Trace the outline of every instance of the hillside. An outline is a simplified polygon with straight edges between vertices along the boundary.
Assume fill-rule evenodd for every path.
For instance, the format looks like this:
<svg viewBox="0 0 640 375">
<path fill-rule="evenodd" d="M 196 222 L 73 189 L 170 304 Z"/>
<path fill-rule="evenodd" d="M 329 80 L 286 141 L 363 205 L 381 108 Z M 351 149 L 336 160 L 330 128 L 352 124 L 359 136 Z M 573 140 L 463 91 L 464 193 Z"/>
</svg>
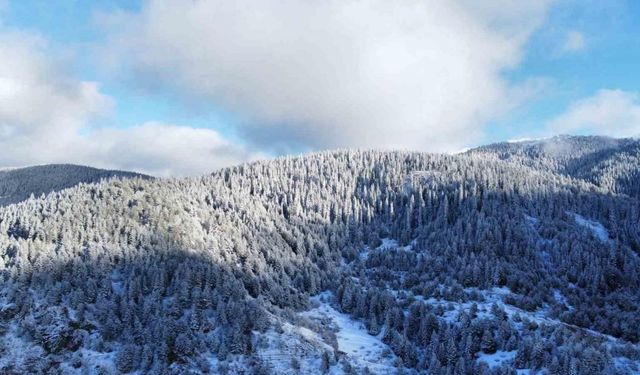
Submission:
<svg viewBox="0 0 640 375">
<path fill-rule="evenodd" d="M 352 373 L 507 374 L 543 371 L 555 374 L 629 374 L 639 370 L 640 358 L 640 207 L 633 177 L 634 140 L 571 138 L 572 152 L 551 154 L 540 144 L 494 145 L 457 155 L 367 151 L 325 152 L 234 166 L 203 177 L 163 180 L 134 178 L 76 185 L 47 196 L 0 208 L 0 373 L 167 373 L 347 374 Z"/>
<path fill-rule="evenodd" d="M 127 178 L 136 177 L 147 177 L 140 174 L 130 172 L 98 169 L 84 166 L 65 164 L 51 164 L 46 165 L 4 170 L 0 170 L 0 206 L 20 202 L 30 197 L 31 195 L 38 196 L 71 187 L 80 183 L 94 183 L 104 179 L 115 177 Z"/>
<path fill-rule="evenodd" d="M 540 140 L 517 142 L 506 142 L 489 145 L 470 150 L 467 154 L 475 154 L 492 155 L 500 159 L 509 161 L 539 169 L 553 170 L 564 175 L 585 180 L 606 188 L 608 191 L 640 197 L 640 141 L 636 139 L 617 139 L 600 136 L 568 136 L 564 135 Z"/>
</svg>

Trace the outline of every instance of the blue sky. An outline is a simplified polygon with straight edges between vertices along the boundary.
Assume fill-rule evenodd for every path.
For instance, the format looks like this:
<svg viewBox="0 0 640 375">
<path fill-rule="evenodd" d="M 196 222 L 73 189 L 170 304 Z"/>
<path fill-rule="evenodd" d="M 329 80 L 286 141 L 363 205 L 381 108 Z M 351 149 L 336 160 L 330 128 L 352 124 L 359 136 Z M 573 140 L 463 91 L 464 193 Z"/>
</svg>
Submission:
<svg viewBox="0 0 640 375">
<path fill-rule="evenodd" d="M 0 18 L 0 51 L 8 62 L 0 68 L 0 133 L 15 152 L 0 159 L 0 167 L 62 161 L 138 170 L 158 175 L 189 175 L 203 173 L 222 166 L 287 153 L 343 147 L 410 149 L 425 151 L 451 151 L 488 142 L 566 133 L 637 136 L 640 131 L 640 79 L 636 67 L 640 62 L 640 3 L 635 1 L 486 1 L 453 0 L 435 4 L 416 1 L 380 2 L 329 1 L 317 4 L 301 1 L 228 2 L 220 1 L 47 1 L 22 0 L 5 2 Z"/>
<path fill-rule="evenodd" d="M 546 120 L 563 113 L 573 101 L 593 95 L 600 89 L 617 89 L 636 93 L 640 85 L 640 77 L 637 73 L 637 67 L 640 62 L 640 1 L 569 1 L 555 3 L 550 10 L 544 25 L 533 34 L 525 49 L 525 56 L 519 67 L 507 75 L 512 79 L 522 79 L 533 76 L 546 77 L 552 80 L 552 87 L 543 95 L 522 108 L 511 121 L 514 128 L 520 123 L 531 124 L 532 127 L 541 127 Z M 568 31 L 578 31 L 584 38 L 584 47 L 572 53 L 556 53 L 559 43 L 565 38 Z M 606 128 L 600 134 L 607 135 Z M 517 137 L 517 130 L 513 135 Z"/>
<path fill-rule="evenodd" d="M 78 55 L 72 62 L 80 78 L 100 82 L 102 91 L 115 99 L 118 109 L 110 119 L 112 125 L 125 127 L 151 120 L 163 120 L 167 121 L 190 120 L 201 126 L 220 126 L 217 116 L 207 117 L 173 104 L 169 93 L 157 93 L 151 95 L 110 76 L 102 71 L 94 54 L 94 45 L 104 40 L 104 35 L 97 25 L 96 16 L 102 13 L 122 11 L 139 11 L 142 2 L 126 0 L 107 1 L 59 0 L 48 1 L 30 0 L 9 2 L 4 20 L 6 27 L 35 32 L 46 36 L 53 48 L 66 49 Z"/>
</svg>

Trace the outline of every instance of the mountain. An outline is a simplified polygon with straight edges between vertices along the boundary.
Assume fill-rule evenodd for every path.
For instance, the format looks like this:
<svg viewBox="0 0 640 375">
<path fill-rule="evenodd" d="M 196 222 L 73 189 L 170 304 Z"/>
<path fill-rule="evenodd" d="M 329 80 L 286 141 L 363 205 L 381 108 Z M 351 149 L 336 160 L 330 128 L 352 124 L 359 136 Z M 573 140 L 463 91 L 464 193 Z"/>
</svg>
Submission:
<svg viewBox="0 0 640 375">
<path fill-rule="evenodd" d="M 466 152 L 472 154 L 492 155 L 502 160 L 508 160 L 538 169 L 549 169 L 564 175 L 582 179 L 606 188 L 608 191 L 640 197 L 640 139 L 617 139 L 600 136 L 568 136 L 564 135 L 540 140 L 517 142 L 505 142 L 481 147 Z"/>
<path fill-rule="evenodd" d="M 52 164 L 22 168 L 0 170 L 0 206 L 19 202 L 28 199 L 31 195 L 38 196 L 71 187 L 80 183 L 94 183 L 104 179 L 116 177 L 124 178 L 139 177 L 148 178 L 150 177 L 131 172 L 98 169 L 84 166 L 65 164 Z"/>
<path fill-rule="evenodd" d="M 0 373 L 272 374 L 363 373 L 494 374 L 533 373 L 568 374 L 633 374 L 640 366 L 640 206 L 631 177 L 627 183 L 603 183 L 610 176 L 623 176 L 633 170 L 633 141 L 561 136 L 550 143 L 569 143 L 573 151 L 551 152 L 544 143 L 498 144 L 455 155 L 370 151 L 339 151 L 280 158 L 223 169 L 206 176 L 170 180 L 116 179 L 77 185 L 56 193 L 0 208 Z"/>
</svg>

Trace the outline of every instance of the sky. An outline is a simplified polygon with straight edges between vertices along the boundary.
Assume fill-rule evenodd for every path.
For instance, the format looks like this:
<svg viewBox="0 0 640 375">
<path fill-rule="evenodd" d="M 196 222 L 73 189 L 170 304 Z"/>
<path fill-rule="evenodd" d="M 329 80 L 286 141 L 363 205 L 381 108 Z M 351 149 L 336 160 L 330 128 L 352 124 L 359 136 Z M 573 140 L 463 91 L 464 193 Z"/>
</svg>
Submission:
<svg viewBox="0 0 640 375">
<path fill-rule="evenodd" d="M 222 167 L 280 155 L 330 149 L 392 149 L 447 153 L 492 142 L 567 134 L 637 137 L 640 131 L 640 1 L 545 0 L 428 0 L 235 0 L 95 0 L 0 0 L 0 168 L 52 163 L 72 163 L 142 172 L 158 176 L 187 176 L 211 172 Z"/>
</svg>

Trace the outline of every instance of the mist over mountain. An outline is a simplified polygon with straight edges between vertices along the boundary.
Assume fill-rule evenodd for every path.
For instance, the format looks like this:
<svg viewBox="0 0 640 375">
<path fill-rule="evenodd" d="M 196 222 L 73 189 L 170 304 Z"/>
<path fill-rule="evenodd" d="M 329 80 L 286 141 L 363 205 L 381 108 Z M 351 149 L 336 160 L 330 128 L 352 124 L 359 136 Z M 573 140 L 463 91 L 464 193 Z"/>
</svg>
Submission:
<svg viewBox="0 0 640 375">
<path fill-rule="evenodd" d="M 165 179 L 64 167 L 26 172 L 11 185 L 0 176 L 0 186 L 34 186 L 34 197 L 0 208 L 0 373 L 107 374 L 198 374 L 202 373 L 245 374 L 505 374 L 528 373 L 569 374 L 632 374 L 640 371 L 640 217 L 637 140 L 562 136 L 544 140 L 488 145 L 458 155 L 371 151 L 335 151 L 243 164 L 200 177 Z M 13 197 L 20 188 L 3 187 Z"/>
</svg>

